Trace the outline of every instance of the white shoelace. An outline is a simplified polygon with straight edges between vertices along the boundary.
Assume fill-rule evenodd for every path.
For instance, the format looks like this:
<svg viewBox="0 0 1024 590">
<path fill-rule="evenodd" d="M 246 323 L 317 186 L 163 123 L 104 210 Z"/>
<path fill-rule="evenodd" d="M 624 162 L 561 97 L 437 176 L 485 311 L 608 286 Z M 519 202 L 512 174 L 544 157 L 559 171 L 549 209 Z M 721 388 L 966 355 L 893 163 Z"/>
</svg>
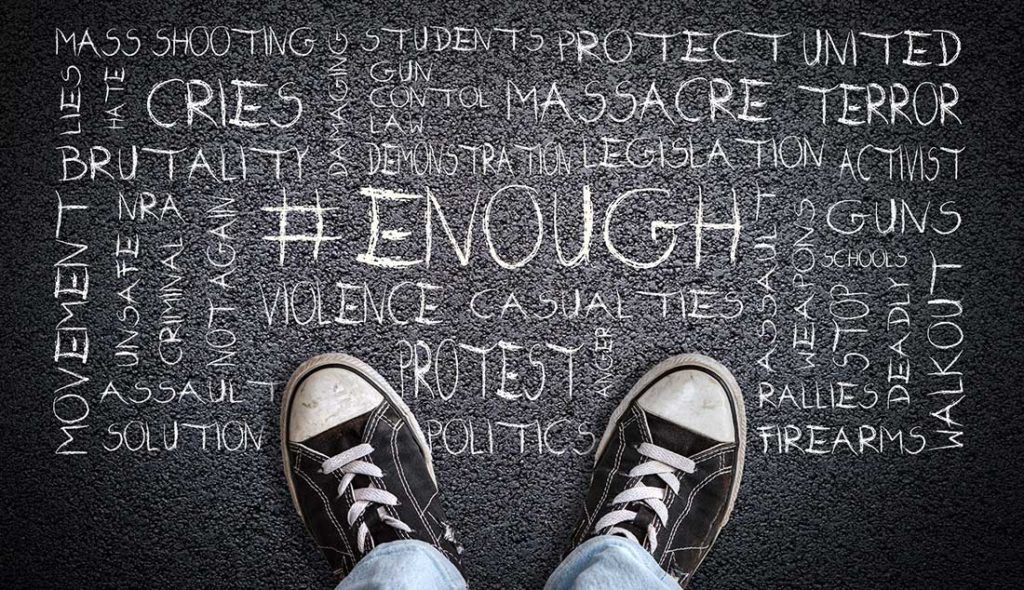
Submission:
<svg viewBox="0 0 1024 590">
<path fill-rule="evenodd" d="M 327 474 L 339 471 L 344 474 L 338 486 L 338 498 L 343 496 L 357 475 L 379 478 L 384 476 L 382 470 L 372 463 L 362 460 L 375 450 L 370 444 L 363 443 L 327 459 L 322 463 L 321 472 Z M 402 521 L 387 514 L 386 507 L 393 507 L 399 504 L 397 497 L 385 490 L 370 485 L 364 488 L 352 488 L 354 501 L 347 514 L 347 522 L 351 527 L 371 504 L 378 505 L 377 514 L 384 524 L 405 532 L 412 532 L 411 528 Z M 357 546 L 360 553 L 365 553 L 365 540 L 370 535 L 365 520 L 360 524 L 357 534 Z"/>
<path fill-rule="evenodd" d="M 642 443 L 638 448 L 640 455 L 651 460 L 636 465 L 628 473 L 629 478 L 638 478 L 637 483 L 618 494 L 612 501 L 613 506 L 625 505 L 634 502 L 642 502 L 652 510 L 663 525 L 669 520 L 668 511 L 665 501 L 667 494 L 666 488 L 644 485 L 643 480 L 644 476 L 656 475 L 677 495 L 681 484 L 675 472 L 693 473 L 696 468 L 695 462 L 684 456 L 650 443 Z M 630 531 L 617 525 L 636 519 L 638 512 L 624 508 L 620 508 L 605 515 L 595 524 L 594 533 L 624 536 L 642 545 L 643 543 Z M 655 522 L 648 524 L 647 540 L 651 553 L 657 549 Z"/>
</svg>

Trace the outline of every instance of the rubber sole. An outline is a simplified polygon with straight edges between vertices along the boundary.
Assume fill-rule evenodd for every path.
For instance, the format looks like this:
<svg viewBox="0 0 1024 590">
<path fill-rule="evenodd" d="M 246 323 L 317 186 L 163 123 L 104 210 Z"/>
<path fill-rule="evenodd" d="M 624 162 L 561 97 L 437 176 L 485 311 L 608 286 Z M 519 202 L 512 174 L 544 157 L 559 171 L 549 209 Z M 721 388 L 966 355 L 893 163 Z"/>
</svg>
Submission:
<svg viewBox="0 0 1024 590">
<path fill-rule="evenodd" d="M 294 371 L 287 384 L 282 395 L 281 404 L 280 437 L 286 481 L 296 511 L 303 516 L 299 505 L 292 475 L 291 462 L 287 447 L 288 441 L 288 425 L 292 401 L 303 380 L 315 371 L 325 367 L 334 366 L 350 370 L 360 375 L 368 381 L 391 403 L 396 407 L 406 420 L 413 432 L 414 437 L 423 452 L 429 473 L 436 487 L 437 483 L 434 471 L 430 449 L 425 437 L 413 413 L 391 386 L 376 370 L 364 362 L 350 355 L 339 353 L 329 353 L 316 356 L 304 362 Z"/>
</svg>

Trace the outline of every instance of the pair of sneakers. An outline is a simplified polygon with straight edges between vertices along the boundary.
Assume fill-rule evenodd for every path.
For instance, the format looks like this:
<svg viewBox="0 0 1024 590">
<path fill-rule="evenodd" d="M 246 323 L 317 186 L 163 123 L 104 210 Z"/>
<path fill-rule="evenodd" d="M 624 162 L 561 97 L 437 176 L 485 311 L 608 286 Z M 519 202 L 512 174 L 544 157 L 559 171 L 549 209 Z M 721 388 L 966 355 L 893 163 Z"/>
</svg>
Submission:
<svg viewBox="0 0 1024 590">
<path fill-rule="evenodd" d="M 743 401 L 737 381 L 724 366 L 703 355 L 685 354 L 667 359 L 645 374 L 615 410 L 597 448 L 595 465 L 582 517 L 571 538 L 568 552 L 595 535 L 620 535 L 638 543 L 684 587 L 728 520 L 738 491 L 744 458 L 745 422 Z M 298 514 L 337 575 L 345 576 L 370 549 L 390 541 L 414 539 L 430 543 L 458 567 L 462 550 L 442 510 L 430 448 L 413 414 L 392 387 L 370 366 L 348 355 L 328 353 L 301 364 L 288 383 L 282 399 L 281 436 L 286 479 Z"/>
</svg>

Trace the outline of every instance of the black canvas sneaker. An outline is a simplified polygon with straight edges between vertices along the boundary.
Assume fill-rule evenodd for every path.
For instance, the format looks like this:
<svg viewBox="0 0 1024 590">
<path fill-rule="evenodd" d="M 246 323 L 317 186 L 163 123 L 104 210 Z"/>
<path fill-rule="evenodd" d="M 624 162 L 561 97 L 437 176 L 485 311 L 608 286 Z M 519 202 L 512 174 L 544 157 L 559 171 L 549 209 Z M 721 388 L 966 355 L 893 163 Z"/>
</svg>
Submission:
<svg viewBox="0 0 1024 590">
<path fill-rule="evenodd" d="M 584 515 L 571 540 L 570 550 L 594 535 L 619 535 L 640 543 L 684 588 L 728 520 L 738 491 L 743 466 L 746 428 L 742 395 L 734 377 L 723 365 L 703 355 L 685 354 L 667 359 L 643 376 L 617 408 L 597 448 L 595 467 L 586 501 Z"/>
<path fill-rule="evenodd" d="M 371 366 L 344 354 L 327 354 L 310 359 L 298 368 L 288 383 L 282 398 L 281 437 L 286 479 L 295 506 L 305 526 L 337 575 L 346 575 L 363 555 L 384 542 L 414 538 L 431 544 L 458 566 L 461 549 L 443 515 L 429 447 L 412 413 L 388 383 Z"/>
</svg>

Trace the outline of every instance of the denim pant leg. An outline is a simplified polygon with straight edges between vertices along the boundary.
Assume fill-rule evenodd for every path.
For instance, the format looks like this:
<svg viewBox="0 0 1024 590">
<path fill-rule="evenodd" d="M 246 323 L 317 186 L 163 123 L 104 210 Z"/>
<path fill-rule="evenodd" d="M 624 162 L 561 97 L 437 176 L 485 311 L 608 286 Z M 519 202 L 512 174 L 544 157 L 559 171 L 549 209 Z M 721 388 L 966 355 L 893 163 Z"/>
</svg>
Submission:
<svg viewBox="0 0 1024 590">
<path fill-rule="evenodd" d="M 465 590 L 466 582 L 457 568 L 432 545 L 418 540 L 399 540 L 377 546 L 359 561 L 350 573 L 341 582 L 335 590 Z"/>
<path fill-rule="evenodd" d="M 601 535 L 592 538 L 577 547 L 554 571 L 545 585 L 545 590 L 679 590 L 679 584 L 661 568 L 649 553 L 636 543 L 626 538 L 608 535 Z"/>
</svg>

